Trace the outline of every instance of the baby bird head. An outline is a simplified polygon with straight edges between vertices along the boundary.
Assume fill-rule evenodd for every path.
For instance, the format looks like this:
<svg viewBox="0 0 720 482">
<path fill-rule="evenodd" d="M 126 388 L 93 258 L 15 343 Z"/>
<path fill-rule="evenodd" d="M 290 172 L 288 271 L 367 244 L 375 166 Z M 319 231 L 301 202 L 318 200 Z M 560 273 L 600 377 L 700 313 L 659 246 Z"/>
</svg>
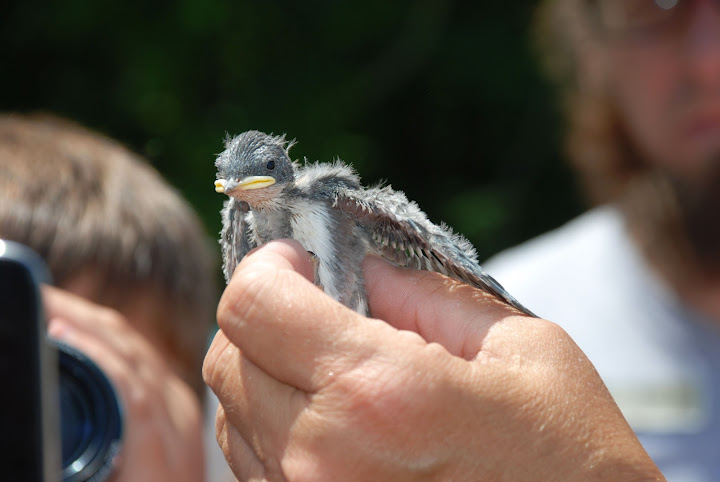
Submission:
<svg viewBox="0 0 720 482">
<path fill-rule="evenodd" d="M 225 149 L 217 158 L 215 164 L 218 171 L 214 190 L 247 202 L 251 205 L 271 200 L 280 195 L 284 188 L 294 181 L 294 164 L 287 153 L 293 142 L 285 141 L 285 136 L 273 136 L 257 131 L 248 131 L 232 138 L 227 137 L 225 141 Z"/>
</svg>

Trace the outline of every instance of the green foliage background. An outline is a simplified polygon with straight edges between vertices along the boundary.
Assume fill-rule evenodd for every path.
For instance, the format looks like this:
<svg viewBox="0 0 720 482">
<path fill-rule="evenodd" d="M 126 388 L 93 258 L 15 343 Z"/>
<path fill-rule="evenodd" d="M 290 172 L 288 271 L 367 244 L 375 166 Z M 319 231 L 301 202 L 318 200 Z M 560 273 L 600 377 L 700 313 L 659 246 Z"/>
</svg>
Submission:
<svg viewBox="0 0 720 482">
<path fill-rule="evenodd" d="M 218 212 L 224 199 L 213 191 L 215 153 L 221 152 L 223 135 L 253 129 L 285 134 L 299 141 L 291 153 L 297 159 L 330 160 L 339 157 L 353 164 L 367 184 L 385 180 L 417 201 L 435 222 L 443 220 L 471 239 L 483 258 L 564 222 L 582 209 L 573 178 L 561 157 L 559 118 L 551 90 L 542 80 L 534 61 L 528 27 L 536 1 L 484 2 L 456 0 L 299 2 L 288 0 L 81 1 L 6 1 L 0 14 L 1 68 L 0 110 L 11 111 L 49 110 L 111 135 L 147 157 L 199 210 L 212 237 L 220 228 Z"/>
</svg>

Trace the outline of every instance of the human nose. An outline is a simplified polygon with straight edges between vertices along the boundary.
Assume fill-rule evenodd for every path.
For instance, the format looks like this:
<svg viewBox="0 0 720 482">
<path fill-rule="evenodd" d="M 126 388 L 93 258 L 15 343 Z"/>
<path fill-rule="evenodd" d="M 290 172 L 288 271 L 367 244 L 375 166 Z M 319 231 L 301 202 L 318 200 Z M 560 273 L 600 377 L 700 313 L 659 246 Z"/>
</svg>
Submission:
<svg viewBox="0 0 720 482">
<path fill-rule="evenodd" d="M 720 89 L 720 3 L 716 0 L 699 0 L 692 12 L 688 28 L 687 47 L 687 60 L 692 74 L 700 85 L 715 89 Z"/>
</svg>

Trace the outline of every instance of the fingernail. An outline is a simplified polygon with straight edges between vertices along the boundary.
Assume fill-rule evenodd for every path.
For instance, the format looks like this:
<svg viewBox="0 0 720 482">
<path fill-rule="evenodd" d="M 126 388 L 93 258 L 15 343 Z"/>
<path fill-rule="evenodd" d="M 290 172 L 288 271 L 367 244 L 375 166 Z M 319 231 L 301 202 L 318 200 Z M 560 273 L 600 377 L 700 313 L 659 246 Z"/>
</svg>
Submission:
<svg viewBox="0 0 720 482">
<path fill-rule="evenodd" d="M 70 339 L 72 336 L 72 329 L 67 322 L 60 318 L 54 318 L 49 320 L 48 325 L 48 334 L 52 337 L 57 339 L 66 340 Z"/>
</svg>

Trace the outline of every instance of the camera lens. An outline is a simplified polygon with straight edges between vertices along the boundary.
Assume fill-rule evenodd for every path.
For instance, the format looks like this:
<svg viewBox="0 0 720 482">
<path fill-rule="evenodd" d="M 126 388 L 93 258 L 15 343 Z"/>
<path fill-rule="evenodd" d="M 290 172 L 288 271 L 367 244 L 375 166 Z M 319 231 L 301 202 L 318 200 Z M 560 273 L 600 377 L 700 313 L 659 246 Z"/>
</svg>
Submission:
<svg viewBox="0 0 720 482">
<path fill-rule="evenodd" d="M 61 421 L 63 480 L 75 482 L 86 481 L 102 481 L 109 478 L 121 446 L 123 423 L 121 408 L 113 386 L 101 370 L 86 356 L 72 347 L 51 339 L 50 342 L 58 348 L 59 360 L 59 386 Z"/>
</svg>

